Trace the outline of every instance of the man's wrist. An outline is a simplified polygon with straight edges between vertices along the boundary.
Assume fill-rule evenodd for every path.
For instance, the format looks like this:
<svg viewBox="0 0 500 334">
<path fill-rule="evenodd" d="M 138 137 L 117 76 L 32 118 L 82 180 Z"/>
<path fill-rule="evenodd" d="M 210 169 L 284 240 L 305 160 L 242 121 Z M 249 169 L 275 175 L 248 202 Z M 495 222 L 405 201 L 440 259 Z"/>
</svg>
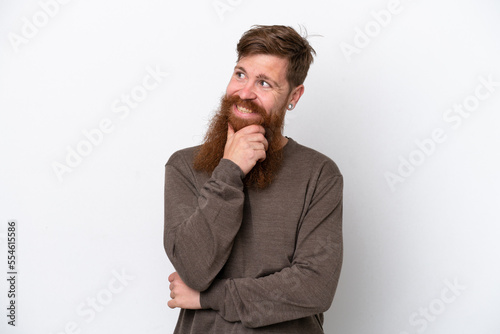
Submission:
<svg viewBox="0 0 500 334">
<path fill-rule="evenodd" d="M 224 302 L 226 290 L 226 285 L 227 279 L 215 279 L 212 283 L 210 287 L 206 290 L 200 293 L 200 304 L 202 309 L 208 309 L 219 310 L 223 309 Z"/>
<path fill-rule="evenodd" d="M 227 184 L 236 187 L 243 187 L 243 179 L 245 175 L 241 169 L 237 164 L 232 161 L 228 159 L 221 159 L 218 166 L 213 170 L 212 177 L 222 181 Z"/>
</svg>

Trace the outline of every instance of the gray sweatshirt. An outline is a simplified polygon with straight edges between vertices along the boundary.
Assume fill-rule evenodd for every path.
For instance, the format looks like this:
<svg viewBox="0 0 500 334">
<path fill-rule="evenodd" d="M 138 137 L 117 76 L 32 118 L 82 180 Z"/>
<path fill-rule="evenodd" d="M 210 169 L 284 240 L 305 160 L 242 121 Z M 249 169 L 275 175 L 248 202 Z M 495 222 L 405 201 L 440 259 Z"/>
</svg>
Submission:
<svg viewBox="0 0 500 334">
<path fill-rule="evenodd" d="M 168 257 L 183 281 L 192 288 L 201 292 L 200 298 L 202 310 L 181 310 L 175 333 L 223 334 L 228 333 L 293 333 L 308 334 L 323 333 L 323 314 L 331 305 L 339 278 L 342 261 L 342 202 L 343 178 L 336 164 L 325 156 L 290 139 L 283 149 L 284 157 L 282 167 L 272 184 L 263 190 L 244 187 L 242 179 L 244 175 L 239 167 L 230 160 L 222 159 L 211 175 L 193 170 L 192 163 L 196 148 L 189 148 L 173 153 L 166 165 L 164 246 Z"/>
</svg>

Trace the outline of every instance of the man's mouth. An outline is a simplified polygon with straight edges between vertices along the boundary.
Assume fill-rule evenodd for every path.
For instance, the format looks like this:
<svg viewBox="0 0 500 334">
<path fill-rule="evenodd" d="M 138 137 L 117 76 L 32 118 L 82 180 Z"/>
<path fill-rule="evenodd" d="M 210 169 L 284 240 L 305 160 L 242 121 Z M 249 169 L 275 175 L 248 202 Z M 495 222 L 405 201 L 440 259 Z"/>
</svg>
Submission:
<svg viewBox="0 0 500 334">
<path fill-rule="evenodd" d="M 238 105 L 236 105 L 237 110 L 242 113 L 248 114 L 253 113 L 253 111 L 244 107 L 242 107 Z"/>
</svg>

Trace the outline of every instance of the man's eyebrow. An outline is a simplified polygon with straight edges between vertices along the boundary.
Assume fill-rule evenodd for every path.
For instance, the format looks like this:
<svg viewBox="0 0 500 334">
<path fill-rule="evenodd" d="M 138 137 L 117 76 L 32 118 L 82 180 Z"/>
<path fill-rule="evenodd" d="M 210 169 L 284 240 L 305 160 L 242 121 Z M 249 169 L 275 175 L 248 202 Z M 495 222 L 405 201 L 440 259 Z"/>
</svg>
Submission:
<svg viewBox="0 0 500 334">
<path fill-rule="evenodd" d="M 235 66 L 235 70 L 239 70 L 246 73 L 246 70 L 241 66 Z"/>
</svg>

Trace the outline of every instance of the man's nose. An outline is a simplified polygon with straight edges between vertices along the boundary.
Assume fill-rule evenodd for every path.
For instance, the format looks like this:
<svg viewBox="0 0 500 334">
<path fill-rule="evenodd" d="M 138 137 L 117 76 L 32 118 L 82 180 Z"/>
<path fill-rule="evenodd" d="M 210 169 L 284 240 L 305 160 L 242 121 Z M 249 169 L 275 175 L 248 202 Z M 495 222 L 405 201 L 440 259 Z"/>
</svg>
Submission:
<svg viewBox="0 0 500 334">
<path fill-rule="evenodd" d="M 239 97 L 243 100 L 252 100 L 256 98 L 256 95 L 254 91 L 254 86 L 251 82 L 247 82 L 242 88 L 239 92 Z"/>
</svg>

